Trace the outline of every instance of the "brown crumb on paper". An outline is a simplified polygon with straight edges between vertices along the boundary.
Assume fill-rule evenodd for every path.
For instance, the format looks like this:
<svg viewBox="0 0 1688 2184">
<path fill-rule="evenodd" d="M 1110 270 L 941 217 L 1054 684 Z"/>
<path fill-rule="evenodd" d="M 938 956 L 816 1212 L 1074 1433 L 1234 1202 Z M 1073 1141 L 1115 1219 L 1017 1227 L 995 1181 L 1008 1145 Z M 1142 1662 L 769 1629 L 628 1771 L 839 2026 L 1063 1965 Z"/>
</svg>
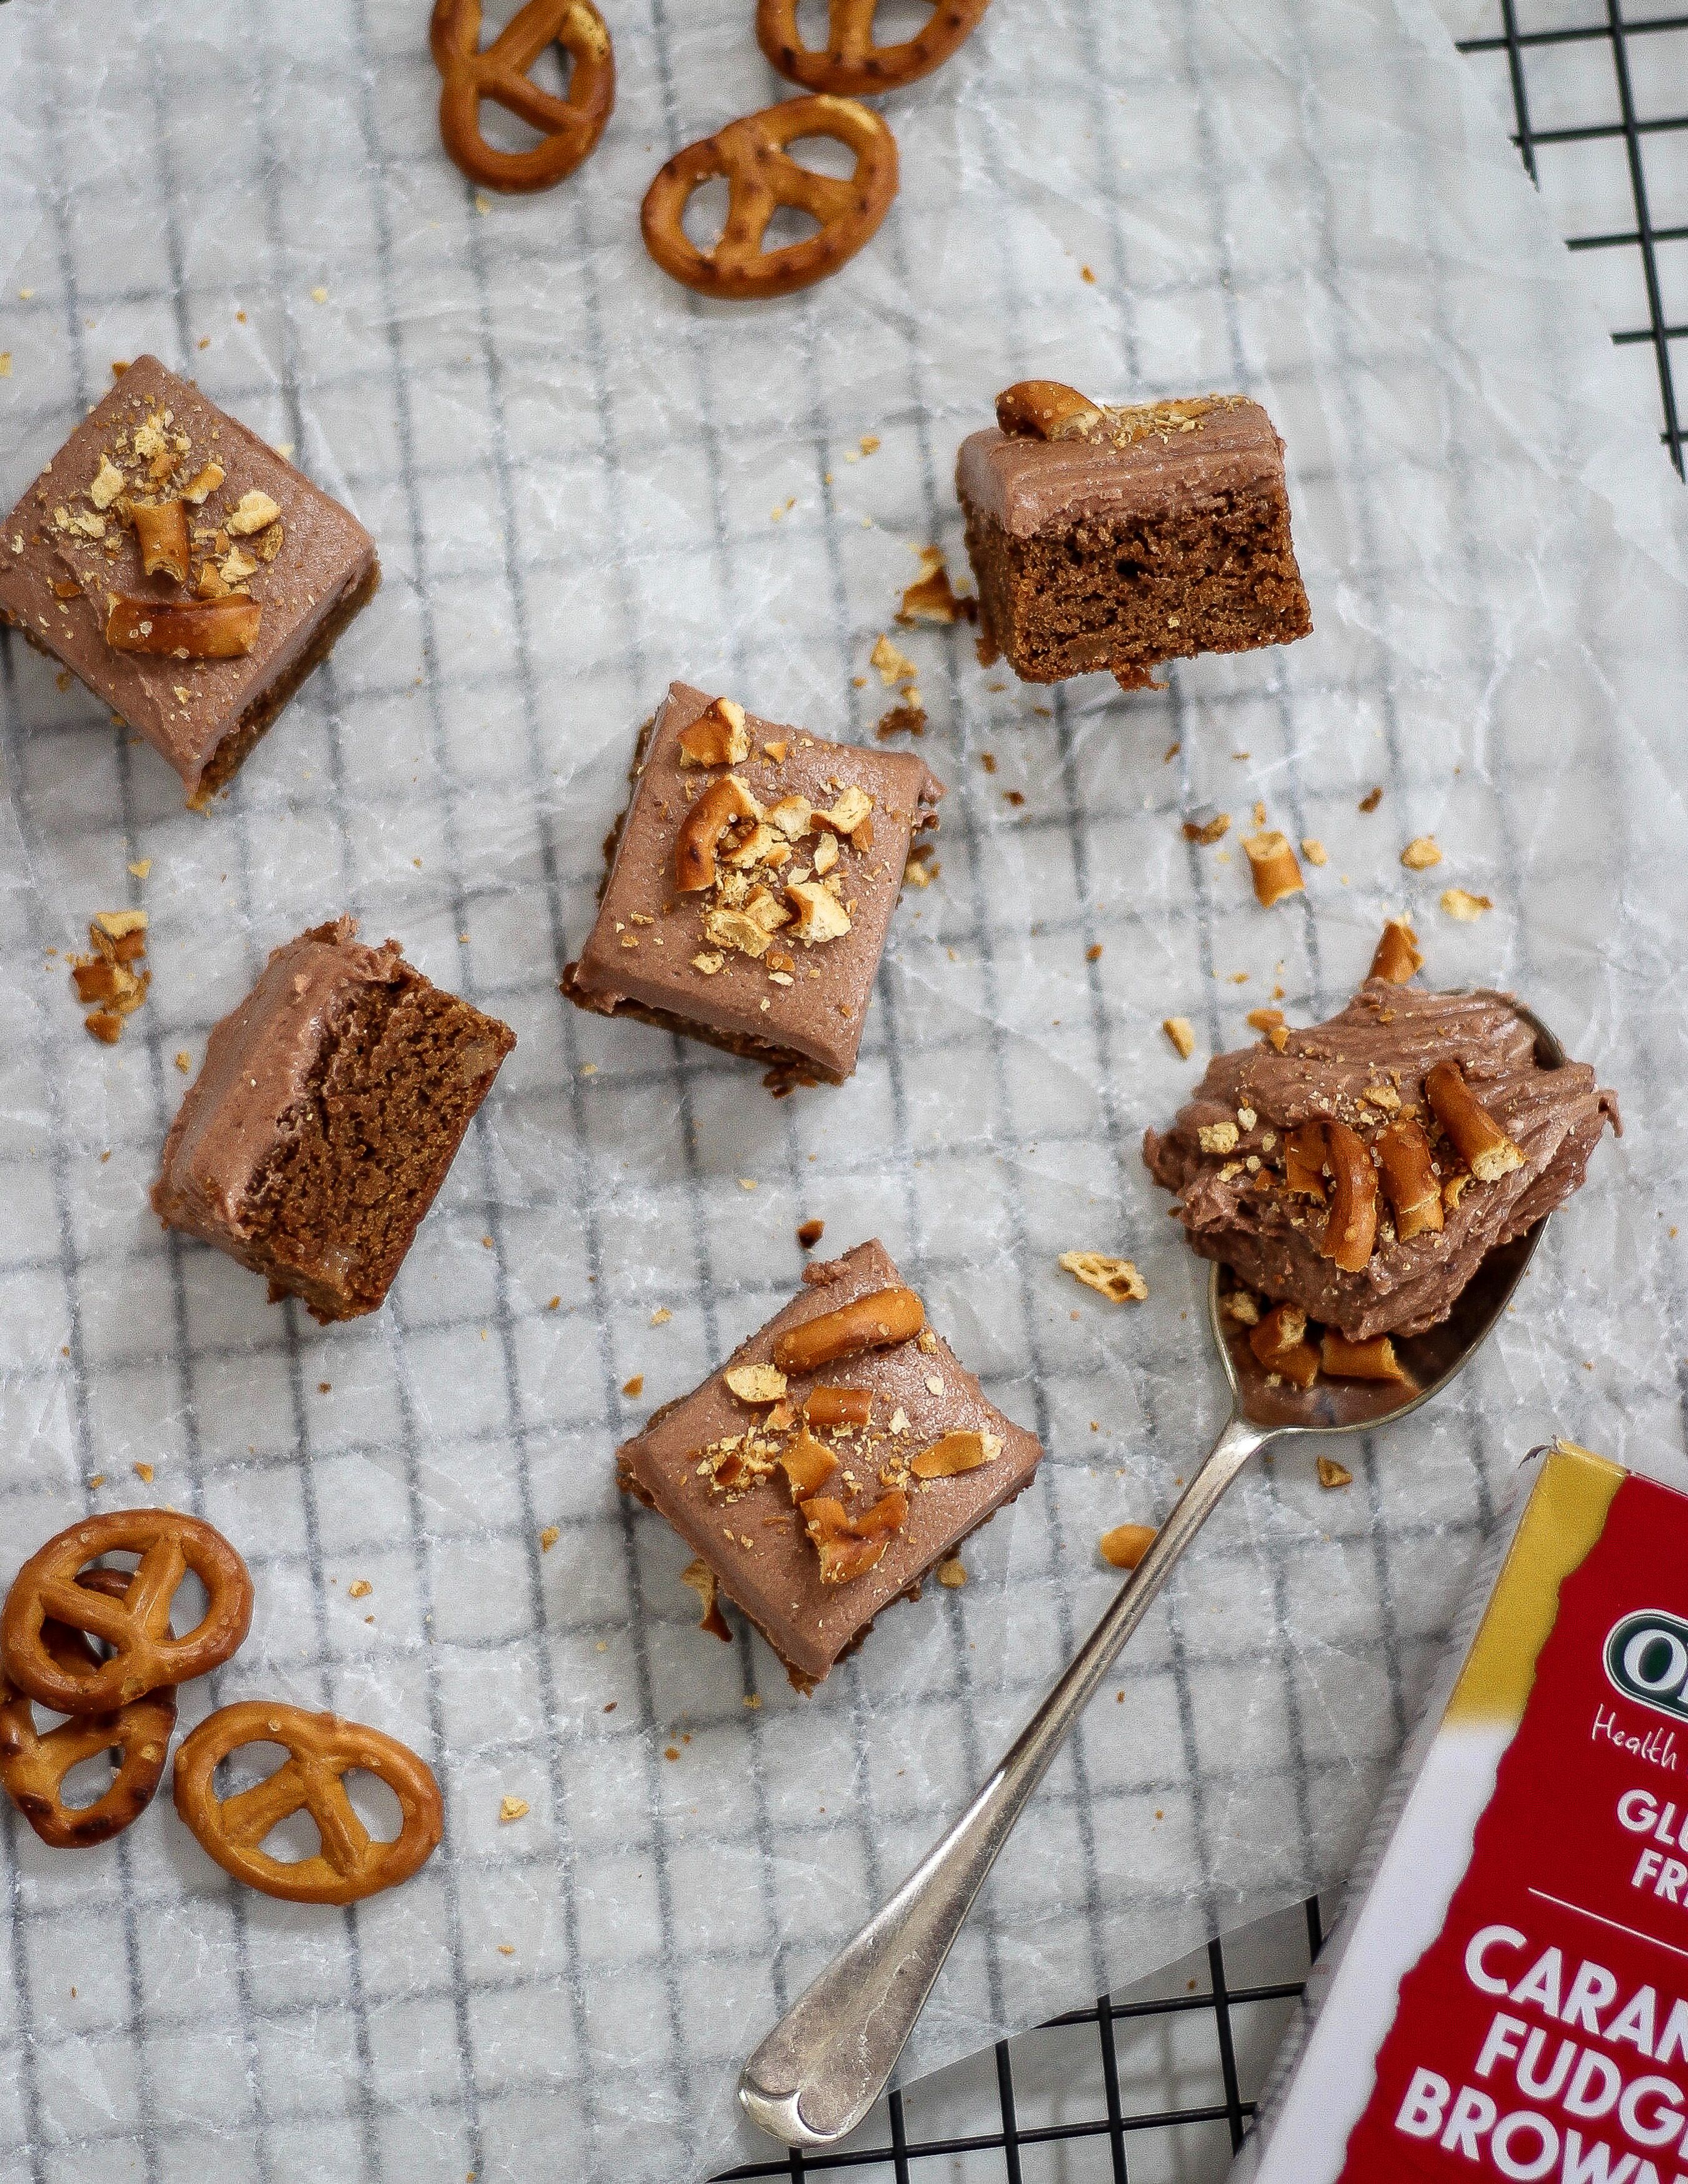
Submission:
<svg viewBox="0 0 1688 2184">
<path fill-rule="evenodd" d="M 1189 1060 L 1195 1050 L 1195 1037 L 1193 1027 L 1188 1018 L 1174 1016 L 1163 1020 L 1162 1028 L 1182 1060 Z"/>
<path fill-rule="evenodd" d="M 1410 841 L 1401 853 L 1400 861 L 1402 866 L 1410 870 L 1418 871 L 1431 868 L 1442 861 L 1442 852 L 1432 836 L 1419 836 Z"/>
<path fill-rule="evenodd" d="M 626 1396 L 635 1399 L 643 1394 L 643 1377 L 642 1373 L 636 1373 L 629 1378 L 622 1385 L 621 1392 Z"/>
<path fill-rule="evenodd" d="M 961 619 L 977 620 L 978 610 L 977 599 L 958 596 L 953 589 L 942 549 L 933 545 L 919 549 L 922 574 L 904 591 L 896 619 L 900 625 L 909 627 L 923 621 L 950 627 Z"/>
<path fill-rule="evenodd" d="M 538 1536 L 542 1552 L 549 1552 L 560 1537 L 560 1528 L 554 1524 L 543 1528 Z"/>
<path fill-rule="evenodd" d="M 354 1599 L 365 1597 L 372 1593 L 373 1586 L 370 1580 L 359 1578 L 351 1582 L 348 1587 L 348 1597 Z"/>
<path fill-rule="evenodd" d="M 958 1557 L 950 1557 L 939 1564 L 936 1574 L 939 1585 L 947 1589 L 955 1590 L 963 1587 L 968 1582 L 968 1573 Z"/>
<path fill-rule="evenodd" d="M 1440 905 L 1444 912 L 1458 922 L 1474 922 L 1494 907 L 1493 900 L 1485 895 L 1474 894 L 1460 888 L 1452 888 L 1444 891 L 1440 898 Z"/>
<path fill-rule="evenodd" d="M 1352 1485 L 1352 1473 L 1337 1460 L 1327 1456 L 1320 1456 L 1317 1463 L 1318 1476 L 1321 1487 L 1326 1489 L 1339 1489 Z"/>
</svg>

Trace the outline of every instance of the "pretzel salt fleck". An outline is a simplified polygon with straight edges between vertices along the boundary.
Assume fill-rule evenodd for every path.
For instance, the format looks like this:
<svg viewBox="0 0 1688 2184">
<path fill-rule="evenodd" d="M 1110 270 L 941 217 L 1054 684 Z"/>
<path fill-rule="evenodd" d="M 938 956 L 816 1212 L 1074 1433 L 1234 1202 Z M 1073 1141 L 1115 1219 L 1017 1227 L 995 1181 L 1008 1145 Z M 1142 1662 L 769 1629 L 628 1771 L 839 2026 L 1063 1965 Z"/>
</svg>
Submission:
<svg viewBox="0 0 1688 2184">
<path fill-rule="evenodd" d="M 862 248 L 880 226 L 898 190 L 899 164 L 894 137 L 877 114 L 850 99 L 819 95 L 794 99 L 738 120 L 676 154 L 657 175 L 644 198 L 640 220 L 647 249 L 656 263 L 677 281 L 705 294 L 735 300 L 756 300 L 792 293 L 828 276 Z M 710 252 L 702 251 L 685 233 L 681 222 L 688 203 L 699 187 L 719 176 L 729 181 L 729 209 L 721 236 Z M 848 180 L 828 176 L 799 164 L 784 148 L 796 139 L 818 136 L 833 137 L 855 153 L 855 170 Z M 766 230 L 782 205 L 805 213 L 820 223 L 818 231 L 801 241 L 765 251 Z"/>
<path fill-rule="evenodd" d="M 248 1635 L 253 1607 L 253 1583 L 240 1555 L 211 1525 L 173 1511 L 135 1509 L 88 1519 L 53 1537 L 21 1567 L 0 1613 L 0 1660 L 11 1683 L 31 1698 L 59 1712 L 79 1716 L 109 1713 L 148 1694 L 201 1676 L 229 1659 Z M 43 1632 L 50 1620 L 88 1635 L 114 1649 L 92 1674 L 76 1671 L 56 1658 Z M 136 1552 L 140 1565 L 125 1578 L 120 1597 L 78 1584 L 78 1574 L 105 1553 Z M 175 1593 L 190 1570 L 202 1580 L 209 1597 L 205 1616 L 183 1637 L 171 1635 L 170 1613 Z"/>
<path fill-rule="evenodd" d="M 343 1906 L 399 1884 L 418 1870 L 442 1840 L 443 1808 L 437 1781 L 424 1760 L 382 1731 L 336 1716 L 254 1700 L 224 1708 L 199 1724 L 181 1745 L 175 1761 L 174 1797 L 177 1813 L 209 1856 L 234 1878 L 268 1895 L 298 1903 Z M 400 1833 L 391 1842 L 371 1839 L 353 1808 L 342 1778 L 354 1769 L 376 1775 L 395 1793 L 403 1815 Z M 290 1754 L 285 1764 L 257 1785 L 224 1800 L 214 1793 L 217 1766 L 241 1747 L 258 1742 L 282 1744 Z M 301 1809 L 309 1813 L 321 1838 L 319 1852 L 295 1863 L 272 1858 L 260 1847 L 276 1827 Z"/>
<path fill-rule="evenodd" d="M 909 84 L 933 70 L 957 50 L 981 20 L 989 0 L 933 0 L 931 19 L 918 36 L 896 45 L 882 47 L 873 44 L 873 24 L 879 0 L 829 0 L 827 42 L 822 51 L 801 44 L 797 21 L 799 0 L 759 0 L 755 33 L 764 55 L 777 71 L 810 91 L 857 96 L 878 93 Z"/>
<path fill-rule="evenodd" d="M 593 0 L 529 0 L 489 47 L 481 50 L 482 0 L 437 0 L 431 24 L 431 52 L 443 79 L 439 117 L 443 143 L 451 159 L 471 180 L 504 192 L 543 190 L 566 177 L 590 155 L 602 136 L 615 103 L 615 68 L 610 34 Z M 504 151 L 488 145 L 479 126 L 481 100 L 491 99 L 541 133 L 543 142 L 525 151 Z M 559 98 L 532 83 L 528 70 L 554 42 L 565 49 L 573 62 L 566 97 Z"/>
<path fill-rule="evenodd" d="M 36 1729 L 31 1702 L 0 1674 L 0 1785 L 40 1839 L 54 1848 L 86 1848 L 111 1839 L 133 1824 L 151 1802 L 163 1773 L 176 1713 L 175 1693 L 168 1690 L 153 1692 L 109 1713 L 67 1720 L 43 1733 Z M 61 1795 L 64 1779 L 77 1764 L 110 1751 L 120 1755 L 116 1772 L 101 1797 L 84 1807 L 66 1806 Z M 98 1669 L 101 1659 L 83 1634 L 50 1619 L 42 1628 L 43 1644 L 68 1672 L 85 1680 Z M 129 1580 L 125 1573 L 96 1568 L 78 1580 L 84 1588 L 120 1599 L 126 1592 Z"/>
</svg>

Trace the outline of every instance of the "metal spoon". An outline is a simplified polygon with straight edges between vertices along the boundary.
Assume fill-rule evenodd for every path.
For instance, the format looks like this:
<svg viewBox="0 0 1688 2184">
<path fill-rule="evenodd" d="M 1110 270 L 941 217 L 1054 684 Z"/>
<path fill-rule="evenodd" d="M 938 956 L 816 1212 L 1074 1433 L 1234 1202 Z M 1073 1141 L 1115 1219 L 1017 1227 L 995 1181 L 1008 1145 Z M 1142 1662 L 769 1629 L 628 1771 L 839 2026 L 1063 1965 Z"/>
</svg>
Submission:
<svg viewBox="0 0 1688 2184">
<path fill-rule="evenodd" d="M 1410 1384 L 1323 1379 L 1306 1390 L 1270 1385 L 1240 1327 L 1221 1314 L 1221 1269 L 1215 1266 L 1208 1289 L 1209 1323 L 1233 1393 L 1233 1412 L 1214 1446 L 1111 1605 L 972 1803 L 877 1914 L 849 1942 L 750 2057 L 740 2078 L 739 2103 L 758 2127 L 788 2147 L 823 2148 L 841 2140 L 865 2118 L 885 2086 L 977 1896 L 1013 1827 L 1065 1738 L 1212 1511 L 1251 1456 L 1282 1437 L 1365 1433 L 1405 1417 L 1440 1391 L 1463 1368 L 1496 1326 L 1546 1228 L 1547 1217 L 1485 1257 L 1446 1320 L 1422 1336 L 1396 1340 L 1396 1353 L 1411 1376 Z M 1529 1010 L 1513 1004 L 1535 1036 L 1538 1066 L 1557 1069 L 1567 1059 L 1560 1042 Z"/>
</svg>

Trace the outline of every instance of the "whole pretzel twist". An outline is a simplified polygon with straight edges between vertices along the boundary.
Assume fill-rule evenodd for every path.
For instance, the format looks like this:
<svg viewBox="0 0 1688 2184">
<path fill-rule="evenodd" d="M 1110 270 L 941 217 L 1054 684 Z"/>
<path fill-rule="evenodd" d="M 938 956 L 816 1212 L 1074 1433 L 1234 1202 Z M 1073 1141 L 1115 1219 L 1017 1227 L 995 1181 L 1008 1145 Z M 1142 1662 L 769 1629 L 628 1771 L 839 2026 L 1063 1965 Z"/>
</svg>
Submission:
<svg viewBox="0 0 1688 2184">
<path fill-rule="evenodd" d="M 799 40 L 797 20 L 799 0 L 759 0 L 755 34 L 765 57 L 781 74 L 810 91 L 857 96 L 900 88 L 933 71 L 958 49 L 981 20 L 989 0 L 932 0 L 933 14 L 923 31 L 900 44 L 882 47 L 873 44 L 873 25 L 879 0 L 829 0 L 827 44 L 823 51 L 805 47 Z"/>
<path fill-rule="evenodd" d="M 675 279 L 707 295 L 752 301 L 790 293 L 824 279 L 853 256 L 877 230 L 896 193 L 900 172 L 895 140 L 878 114 L 850 99 L 819 95 L 790 100 L 732 123 L 671 158 L 649 187 L 642 208 L 641 227 L 650 257 Z M 685 235 L 681 220 L 691 195 L 716 176 L 729 181 L 729 209 L 722 234 L 711 252 L 703 252 Z M 795 139 L 814 136 L 834 137 L 855 153 L 855 169 L 849 179 L 827 176 L 798 164 L 784 148 Z M 781 205 L 799 209 L 820 222 L 818 233 L 768 252 L 762 248 L 768 225 Z"/>
<path fill-rule="evenodd" d="M 90 1847 L 122 1833 L 148 1807 L 162 1775 L 177 1713 L 173 1691 L 153 1692 L 109 1713 L 68 1720 L 43 1733 L 36 1730 L 31 1702 L 0 1675 L 0 1785 L 42 1841 L 56 1848 Z M 113 1780 L 97 1800 L 82 1808 L 65 1806 L 61 1791 L 64 1778 L 79 1763 L 109 1750 L 120 1755 Z M 98 1669 L 101 1659 L 83 1633 L 50 1619 L 42 1628 L 43 1644 L 66 1671 L 84 1680 Z M 121 1598 L 130 1581 L 125 1573 L 97 1568 L 83 1574 L 79 1584 L 109 1598 Z"/>
<path fill-rule="evenodd" d="M 265 1893 L 294 1903 L 346 1905 L 407 1880 L 426 1861 L 441 1841 L 443 1813 L 437 1781 L 425 1762 L 405 1746 L 371 1727 L 281 1704 L 253 1700 L 216 1711 L 192 1731 L 177 1752 L 174 1783 L 175 1810 L 209 1855 L 231 1876 Z M 389 1842 L 372 1839 L 353 1808 L 342 1779 L 352 1769 L 369 1771 L 387 1784 L 398 1799 L 403 1818 L 399 1835 Z M 253 1786 L 222 1801 L 214 1794 L 214 1770 L 235 1750 L 254 1742 L 281 1742 L 291 1756 L 275 1773 Z M 300 1810 L 308 1811 L 321 1837 L 320 1852 L 291 1864 L 266 1854 L 261 1844 L 277 1825 Z"/>
<path fill-rule="evenodd" d="M 41 1703 L 72 1716 L 109 1713 L 152 1692 L 201 1676 L 231 1658 L 249 1629 L 253 1596 L 250 1575 L 235 1548 L 208 1524 L 176 1512 L 140 1509 L 115 1512 L 74 1525 L 51 1539 L 20 1568 L 0 1614 L 0 1660 L 12 1685 Z M 86 1634 L 112 1647 L 111 1657 L 85 1674 L 57 1659 L 43 1633 L 49 1620 Z M 132 1552 L 141 1557 L 133 1574 L 125 1574 L 120 1597 L 78 1584 L 78 1574 L 103 1553 Z M 175 1593 L 191 1569 L 209 1596 L 206 1613 L 195 1628 L 180 1638 L 170 1634 L 170 1613 Z"/>
<path fill-rule="evenodd" d="M 509 192 L 538 191 L 561 181 L 583 162 L 599 143 L 615 103 L 615 68 L 610 34 L 593 0 L 528 0 L 487 49 L 481 50 L 482 0 L 436 0 L 429 33 L 432 56 L 443 79 L 438 120 L 445 150 L 461 170 L 483 186 Z M 478 109 L 482 99 L 491 99 L 541 133 L 545 141 L 522 152 L 503 151 L 488 144 L 480 131 Z M 568 52 L 573 64 L 566 97 L 558 98 L 533 84 L 527 71 L 553 42 Z"/>
</svg>

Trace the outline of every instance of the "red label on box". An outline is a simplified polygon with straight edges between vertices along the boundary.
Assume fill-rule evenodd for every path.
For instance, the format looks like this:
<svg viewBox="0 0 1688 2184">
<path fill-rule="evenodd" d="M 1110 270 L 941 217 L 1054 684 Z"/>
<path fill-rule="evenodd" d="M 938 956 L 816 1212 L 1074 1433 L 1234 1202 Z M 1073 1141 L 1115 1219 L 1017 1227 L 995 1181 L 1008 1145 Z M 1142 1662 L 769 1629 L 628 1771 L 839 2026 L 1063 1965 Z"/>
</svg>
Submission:
<svg viewBox="0 0 1688 2184">
<path fill-rule="evenodd" d="M 1379 2053 L 1374 2092 L 1348 2142 L 1342 2184 L 1386 2184 L 1386 2179 L 1502 2177 L 1519 2184 L 1688 2184 L 1688 1567 L 1684 1562 L 1680 1497 L 1632 1478 L 1616 1491 L 1596 1551 L 1565 1580 L 1523 1722 L 1500 1762 L 1494 1794 L 1476 1825 L 1472 1856 L 1439 1936 L 1402 1981 L 1397 2014 Z"/>
</svg>

